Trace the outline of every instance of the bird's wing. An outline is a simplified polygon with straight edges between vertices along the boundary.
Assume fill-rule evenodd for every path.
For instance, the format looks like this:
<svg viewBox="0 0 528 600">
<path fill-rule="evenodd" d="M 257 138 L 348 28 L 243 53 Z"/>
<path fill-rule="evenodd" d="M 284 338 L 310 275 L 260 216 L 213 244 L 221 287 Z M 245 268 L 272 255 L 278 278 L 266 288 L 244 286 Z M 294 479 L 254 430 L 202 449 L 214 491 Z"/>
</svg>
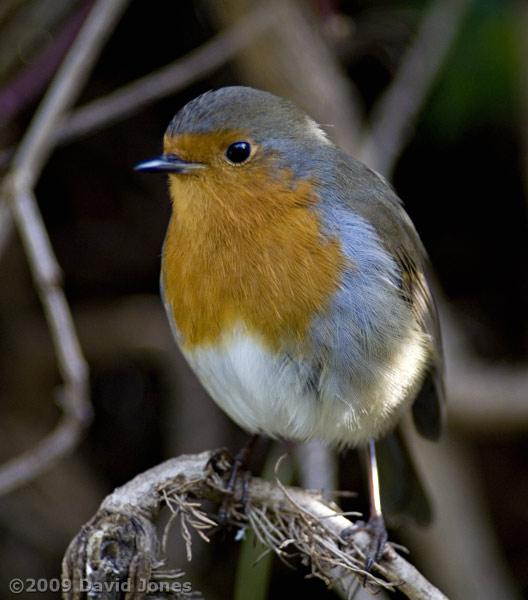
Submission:
<svg viewBox="0 0 528 600">
<path fill-rule="evenodd" d="M 426 274 L 428 260 L 426 252 L 412 222 L 403 208 L 401 201 L 384 178 L 349 156 L 342 154 L 337 169 L 342 186 L 351 181 L 357 182 L 357 189 L 348 188 L 349 196 L 346 201 L 349 208 L 374 225 L 377 233 L 387 250 L 396 260 L 400 268 L 402 293 L 409 302 L 418 323 L 431 341 L 431 361 L 423 386 L 413 404 L 413 416 L 416 427 L 420 434 L 430 439 L 437 439 L 441 432 L 444 419 L 444 401 L 442 344 L 437 312 Z"/>
<path fill-rule="evenodd" d="M 431 341 L 432 355 L 428 371 L 421 388 L 413 404 L 412 410 L 414 423 L 420 434 L 429 439 L 436 440 L 440 436 L 445 418 L 444 368 L 441 335 L 436 306 L 432 296 L 425 272 L 426 264 L 420 264 L 405 252 L 405 248 L 397 248 L 395 254 L 400 265 L 402 276 L 402 288 L 411 305 L 417 321 Z M 424 249 L 422 262 L 427 259 Z"/>
</svg>

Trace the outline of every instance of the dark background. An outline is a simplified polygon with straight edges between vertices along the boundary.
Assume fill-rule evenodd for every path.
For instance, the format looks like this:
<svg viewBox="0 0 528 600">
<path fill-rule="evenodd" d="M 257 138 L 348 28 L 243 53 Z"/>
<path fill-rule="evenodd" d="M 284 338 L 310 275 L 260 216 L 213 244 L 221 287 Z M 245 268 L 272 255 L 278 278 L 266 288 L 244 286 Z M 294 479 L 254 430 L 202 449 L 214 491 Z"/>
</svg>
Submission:
<svg viewBox="0 0 528 600">
<path fill-rule="evenodd" d="M 173 347 L 158 296 L 160 251 L 170 211 L 164 180 L 133 172 L 133 164 L 159 154 L 164 129 L 175 112 L 192 97 L 215 86 L 252 82 L 234 61 L 205 78 L 121 121 L 54 150 L 35 191 L 64 277 L 64 286 L 90 367 L 95 421 L 76 453 L 25 487 L 0 499 L 0 598 L 10 598 L 6 583 L 14 577 L 57 577 L 67 543 L 95 511 L 105 495 L 140 472 L 170 456 L 226 445 L 235 450 L 247 439 L 204 395 Z M 528 15 L 522 2 L 481 0 L 472 2 L 451 51 L 419 113 L 411 135 L 391 177 L 428 250 L 447 304 L 463 318 L 463 334 L 482 365 L 500 364 L 521 369 L 528 351 L 527 318 L 526 122 L 527 102 L 523 81 L 528 55 L 522 42 Z M 0 457 L 5 460 L 30 447 L 54 426 L 59 414 L 52 392 L 60 383 L 46 325 L 19 239 L 13 234 L 0 259 L 0 372 L 1 416 Z M 356 87 L 366 117 L 392 80 L 428 4 L 420 1 L 324 2 L 306 2 L 322 34 L 349 79 Z M 472 475 L 477 477 L 489 525 L 517 596 L 528 598 L 528 523 L 527 440 L 525 425 L 479 428 L 458 418 L 452 431 L 471 458 Z M 220 28 L 208 2 L 152 2 L 134 0 L 119 23 L 78 101 L 79 106 L 149 73 L 206 42 Z M 0 92 L 12 89 L 15 78 L 30 70 L 40 54 L 53 43 L 85 3 L 68 1 L 53 11 L 40 2 L 43 17 L 31 18 L 36 1 L 8 2 L 0 12 L 0 44 L 11 34 L 21 42 L 11 61 L 0 65 Z M 210 598 L 230 598 L 239 545 L 228 536 L 198 550 L 192 565 L 182 564 L 194 586 Z M 22 136 L 44 90 L 35 83 L 33 94 L 22 95 L 14 112 L 0 131 L 3 167 L 8 167 L 9 152 Z M 308 580 L 276 563 L 269 597 L 332 597 L 320 582 Z M 362 490 L 355 460 L 349 452 L 342 460 L 342 488 Z M 268 445 L 262 444 L 255 458 L 256 472 L 264 458 Z M 440 587 L 450 584 L 425 571 Z M 472 506 L 460 506 L 461 518 Z"/>
</svg>

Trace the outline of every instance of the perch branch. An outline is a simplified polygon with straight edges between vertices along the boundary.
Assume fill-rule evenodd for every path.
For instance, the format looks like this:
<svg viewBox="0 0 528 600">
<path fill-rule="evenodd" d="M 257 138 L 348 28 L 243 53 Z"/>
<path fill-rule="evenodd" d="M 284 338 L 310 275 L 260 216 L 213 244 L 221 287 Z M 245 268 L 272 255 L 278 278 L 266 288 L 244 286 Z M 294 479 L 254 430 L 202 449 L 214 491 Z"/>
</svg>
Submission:
<svg viewBox="0 0 528 600">
<path fill-rule="evenodd" d="M 54 145 L 55 130 L 65 111 L 71 105 L 86 79 L 104 43 L 129 0 L 98 0 L 56 75 L 13 159 L 11 170 L 7 176 L 2 189 L 2 200 L 8 204 L 25 248 L 35 287 L 42 303 L 54 345 L 60 372 L 64 382 L 58 400 L 64 414 L 54 430 L 33 448 L 6 462 L 0 469 L 0 493 L 6 493 L 31 480 L 73 449 L 91 418 L 91 407 L 88 400 L 88 369 L 80 347 L 68 304 L 61 287 L 61 274 L 32 190 Z"/>
<path fill-rule="evenodd" d="M 114 581 L 126 582 L 133 587 L 162 579 L 159 570 L 164 563 L 154 521 L 165 505 L 180 519 L 188 556 L 191 556 L 191 531 L 195 530 L 205 540 L 211 534 L 214 524 L 201 508 L 200 500 L 220 501 L 225 491 L 224 481 L 231 467 L 223 461 L 213 469 L 210 464 L 212 453 L 204 452 L 197 455 L 188 455 L 169 460 L 143 473 L 115 491 L 104 500 L 98 511 L 71 542 L 63 561 L 63 582 L 71 589 L 62 596 L 66 600 L 79 600 L 83 586 L 95 591 L 95 598 L 108 598 Z M 360 527 L 356 528 L 350 538 L 342 538 L 342 532 L 354 525 L 334 504 L 313 493 L 252 477 L 249 486 L 249 495 L 245 514 L 239 513 L 236 501 L 231 504 L 229 519 L 233 525 L 242 529 L 251 527 L 263 545 L 286 560 L 295 552 L 310 569 L 311 575 L 323 579 L 327 585 L 338 585 L 350 574 L 363 580 L 366 575 L 369 588 L 398 589 L 412 599 L 445 600 L 444 595 L 430 584 L 419 572 L 388 545 L 383 558 L 375 568 L 376 574 L 366 574 L 363 569 L 364 555 L 369 543 L 369 533 Z M 234 497 L 238 498 L 243 490 L 237 489 Z"/>
</svg>

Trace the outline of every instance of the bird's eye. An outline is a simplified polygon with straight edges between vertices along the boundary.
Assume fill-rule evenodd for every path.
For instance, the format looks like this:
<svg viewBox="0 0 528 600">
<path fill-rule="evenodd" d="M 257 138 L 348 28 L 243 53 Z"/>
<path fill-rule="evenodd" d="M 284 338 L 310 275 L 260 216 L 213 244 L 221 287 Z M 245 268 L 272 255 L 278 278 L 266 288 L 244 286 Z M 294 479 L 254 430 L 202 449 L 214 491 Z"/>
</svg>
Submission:
<svg viewBox="0 0 528 600">
<path fill-rule="evenodd" d="M 231 144 L 227 149 L 225 155 L 230 162 L 234 164 L 240 164 L 246 161 L 249 157 L 251 153 L 251 146 L 248 142 L 242 141 L 238 141 Z"/>
</svg>

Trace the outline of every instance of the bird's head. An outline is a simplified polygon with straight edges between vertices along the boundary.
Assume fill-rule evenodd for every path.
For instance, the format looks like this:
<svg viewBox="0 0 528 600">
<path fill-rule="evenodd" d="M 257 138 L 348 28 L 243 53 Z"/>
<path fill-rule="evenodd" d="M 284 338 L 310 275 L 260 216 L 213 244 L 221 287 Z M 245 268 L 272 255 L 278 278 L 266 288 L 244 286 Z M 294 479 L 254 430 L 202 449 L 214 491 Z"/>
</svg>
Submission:
<svg viewBox="0 0 528 600">
<path fill-rule="evenodd" d="M 320 149 L 332 146 L 325 134 L 313 120 L 292 103 L 267 92 L 239 85 L 205 93 L 187 104 L 177 113 L 169 125 L 164 138 L 164 151 L 162 155 L 138 164 L 135 170 L 169 174 L 171 195 L 176 211 L 185 211 L 187 207 L 203 212 L 204 206 L 214 214 L 220 209 L 226 217 L 241 218 L 246 223 L 253 218 L 268 219 L 295 205 L 313 204 L 316 199 L 312 191 L 318 169 Z"/>
</svg>

